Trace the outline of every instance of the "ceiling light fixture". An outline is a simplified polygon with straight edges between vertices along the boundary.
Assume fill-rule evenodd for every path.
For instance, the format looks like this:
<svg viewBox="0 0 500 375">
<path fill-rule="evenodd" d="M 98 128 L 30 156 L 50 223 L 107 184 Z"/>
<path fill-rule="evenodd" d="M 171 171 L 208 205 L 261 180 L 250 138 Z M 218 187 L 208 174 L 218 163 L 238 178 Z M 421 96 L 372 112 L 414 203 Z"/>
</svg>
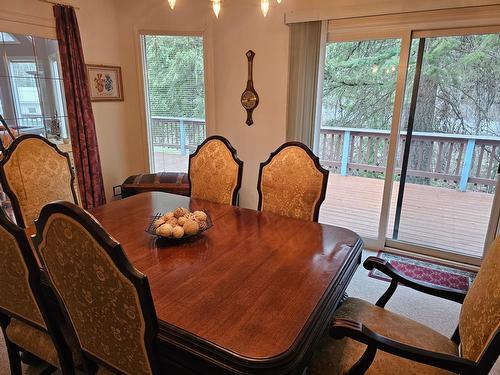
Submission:
<svg viewBox="0 0 500 375">
<path fill-rule="evenodd" d="M 217 18 L 218 18 L 221 8 L 221 0 L 211 0 L 212 2 L 212 6 L 214 13 L 216 17 Z"/>
<path fill-rule="evenodd" d="M 222 7 L 222 1 L 224 0 L 209 0 L 212 4 L 212 9 L 217 19 L 218 17 Z M 270 7 L 270 0 L 261 0 L 261 10 L 264 16 L 265 17 L 266 17 L 269 11 Z M 171 9 L 173 10 L 176 4 L 176 0 L 168 0 L 168 4 L 169 4 Z M 277 0 L 277 3 L 280 4 L 284 1 L 282 0 Z"/>
<path fill-rule="evenodd" d="M 264 16 L 265 17 L 267 16 L 269 9 L 270 3 L 269 5 L 269 0 L 261 0 L 261 9 Z"/>
</svg>

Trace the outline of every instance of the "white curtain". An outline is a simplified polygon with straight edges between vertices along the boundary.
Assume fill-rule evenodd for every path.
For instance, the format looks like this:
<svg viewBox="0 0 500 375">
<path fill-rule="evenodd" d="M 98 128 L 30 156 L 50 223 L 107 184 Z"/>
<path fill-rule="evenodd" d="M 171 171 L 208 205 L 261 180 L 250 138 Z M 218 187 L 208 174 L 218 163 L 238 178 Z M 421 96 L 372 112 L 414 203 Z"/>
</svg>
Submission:
<svg viewBox="0 0 500 375">
<path fill-rule="evenodd" d="M 287 141 L 299 141 L 307 145 L 312 149 L 314 148 L 317 99 L 319 70 L 322 45 L 322 21 L 315 21 L 313 22 L 294 23 L 289 25 L 290 29 L 289 85 L 288 92 L 287 121 Z"/>
</svg>

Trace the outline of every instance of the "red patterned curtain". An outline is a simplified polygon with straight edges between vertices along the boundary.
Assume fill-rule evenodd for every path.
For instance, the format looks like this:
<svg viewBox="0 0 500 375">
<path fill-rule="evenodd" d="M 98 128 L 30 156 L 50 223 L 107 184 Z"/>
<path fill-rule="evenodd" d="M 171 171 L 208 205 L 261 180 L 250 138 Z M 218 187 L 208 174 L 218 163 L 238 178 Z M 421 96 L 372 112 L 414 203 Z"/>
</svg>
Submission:
<svg viewBox="0 0 500 375">
<path fill-rule="evenodd" d="M 77 19 L 74 8 L 66 6 L 54 5 L 54 11 L 64 85 L 67 106 L 68 118 L 73 154 L 82 204 L 84 208 L 89 209 L 105 204 L 105 194 L 94 119 L 91 104 L 86 70 Z"/>
</svg>

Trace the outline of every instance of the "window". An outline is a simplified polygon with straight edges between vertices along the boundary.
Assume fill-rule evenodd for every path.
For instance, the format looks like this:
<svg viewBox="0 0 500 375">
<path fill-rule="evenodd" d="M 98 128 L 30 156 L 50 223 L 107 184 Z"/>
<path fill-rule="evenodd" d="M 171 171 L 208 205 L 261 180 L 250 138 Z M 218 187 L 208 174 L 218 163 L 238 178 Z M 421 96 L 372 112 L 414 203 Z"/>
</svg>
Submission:
<svg viewBox="0 0 500 375">
<path fill-rule="evenodd" d="M 57 41 L 55 40 L 26 35 L 22 35 L 0 32 L 0 113 L 11 128 L 20 134 L 32 133 L 50 138 L 63 139 L 68 137 L 66 108 L 61 76 Z"/>
<path fill-rule="evenodd" d="M 156 172 L 166 171 L 171 172 L 186 172 L 188 167 L 188 157 L 205 138 L 206 134 L 205 125 L 205 95 L 203 38 L 199 36 L 185 36 L 141 35 L 143 58 L 146 107 L 147 111 L 148 135 L 151 171 Z"/>
<path fill-rule="evenodd" d="M 406 33 L 389 28 L 378 33 L 369 28 L 363 31 L 348 25 L 330 23 L 325 47 L 320 114 L 317 128 L 318 142 L 317 149 L 322 165 L 331 171 L 326 197 L 320 213 L 320 221 L 349 228 L 363 236 L 366 247 L 378 250 L 388 247 L 479 265 L 484 249 L 495 236 L 499 218 L 498 167 L 500 159 L 500 98 L 498 65 L 500 40 L 499 28 L 486 28 L 423 30 Z"/>
<path fill-rule="evenodd" d="M 326 47 L 321 124 L 319 134 L 319 153 L 322 165 L 330 171 L 328 194 L 321 211 L 321 220 L 326 223 L 348 227 L 366 238 L 374 238 L 378 237 L 379 219 L 382 201 L 395 91 L 400 54 L 401 39 L 385 39 L 328 43 Z"/>
</svg>

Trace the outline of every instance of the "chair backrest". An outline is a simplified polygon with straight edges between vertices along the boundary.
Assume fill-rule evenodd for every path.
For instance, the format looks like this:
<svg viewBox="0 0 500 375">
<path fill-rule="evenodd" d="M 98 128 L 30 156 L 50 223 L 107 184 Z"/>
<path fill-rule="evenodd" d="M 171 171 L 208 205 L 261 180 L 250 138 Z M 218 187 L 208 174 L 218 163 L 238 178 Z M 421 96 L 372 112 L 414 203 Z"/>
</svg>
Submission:
<svg viewBox="0 0 500 375">
<path fill-rule="evenodd" d="M 488 249 L 483 259 L 481 267 L 470 289 L 467 294 L 461 309 L 459 324 L 459 330 L 461 342 L 461 353 L 464 358 L 475 361 L 479 361 L 495 337 L 500 335 L 500 237 L 498 237 Z M 496 357 L 500 351 L 500 344 L 497 350 Z"/>
<path fill-rule="evenodd" d="M 321 167 L 319 160 L 307 146 L 299 142 L 289 142 L 284 144 L 271 154 L 268 160 L 260 164 L 260 169 L 258 183 L 259 202 L 258 209 L 262 211 L 267 211 L 290 217 L 306 220 L 318 221 L 320 207 L 325 197 L 329 172 Z"/>
<path fill-rule="evenodd" d="M 112 239 L 94 218 L 81 208 L 68 202 L 58 201 L 45 206 L 36 222 L 37 234 L 34 240 L 54 291 L 72 324 L 75 335 L 86 359 L 113 370 L 128 374 L 150 374 L 157 373 L 153 344 L 157 331 L 157 319 L 147 278 L 133 267 L 127 259 L 120 245 Z"/>
<path fill-rule="evenodd" d="M 40 288 L 40 272 L 35 258 L 24 231 L 16 225 L 9 221 L 6 214 L 2 208 L 0 210 L 0 312 L 7 316 L 16 318 L 43 330 L 47 329 L 46 321 L 42 313 L 43 309 Z"/>
<path fill-rule="evenodd" d="M 0 164 L 0 175 L 2 184 L 6 193 L 11 200 L 17 224 L 23 227 L 31 226 L 45 204 L 57 200 L 62 200 L 77 203 L 77 198 L 73 183 L 74 179 L 71 167 L 69 156 L 58 149 L 56 145 L 41 136 L 28 134 L 18 137 L 7 149 L 5 157 Z"/>
<path fill-rule="evenodd" d="M 236 150 L 232 146 L 227 139 L 221 136 L 213 136 L 208 138 L 199 146 L 194 154 L 190 155 L 189 168 L 190 194 L 192 198 L 197 198 L 223 204 L 236 205 L 238 194 L 241 184 L 243 166 L 243 162 L 238 159 Z"/>
</svg>

